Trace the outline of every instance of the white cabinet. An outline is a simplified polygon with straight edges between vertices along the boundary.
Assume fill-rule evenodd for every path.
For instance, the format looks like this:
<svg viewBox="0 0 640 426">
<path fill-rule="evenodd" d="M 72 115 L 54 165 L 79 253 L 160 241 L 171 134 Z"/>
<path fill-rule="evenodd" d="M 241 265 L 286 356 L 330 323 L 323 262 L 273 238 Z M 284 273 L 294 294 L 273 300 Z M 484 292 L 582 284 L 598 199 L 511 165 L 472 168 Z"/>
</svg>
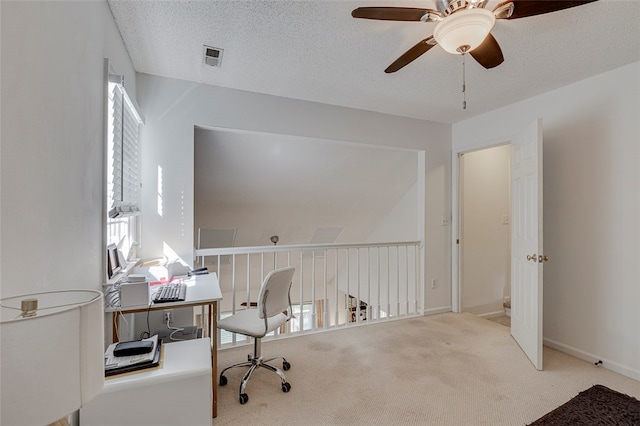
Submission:
<svg viewBox="0 0 640 426">
<path fill-rule="evenodd" d="M 160 367 L 106 378 L 103 391 L 80 410 L 80 426 L 140 426 L 211 425 L 212 413 L 212 373 L 211 342 L 208 337 L 163 345 L 163 360 Z"/>
</svg>

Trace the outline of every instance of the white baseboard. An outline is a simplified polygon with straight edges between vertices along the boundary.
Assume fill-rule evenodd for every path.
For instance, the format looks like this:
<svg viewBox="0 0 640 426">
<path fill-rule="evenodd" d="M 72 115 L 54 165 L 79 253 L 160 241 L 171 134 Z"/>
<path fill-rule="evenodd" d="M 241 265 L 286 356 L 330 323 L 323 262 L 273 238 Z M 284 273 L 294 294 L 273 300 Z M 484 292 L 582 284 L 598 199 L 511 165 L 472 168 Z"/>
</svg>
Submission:
<svg viewBox="0 0 640 426">
<path fill-rule="evenodd" d="M 499 317 L 505 315 L 505 310 L 501 310 L 499 311 L 491 312 L 478 315 L 477 316 L 488 319 L 491 318 Z"/>
<path fill-rule="evenodd" d="M 444 313 L 451 312 L 452 312 L 452 307 L 450 306 L 444 306 L 446 307 L 441 307 L 435 308 L 425 309 L 424 314 L 426 316 Z"/>
<path fill-rule="evenodd" d="M 502 301 L 496 301 L 491 303 L 479 305 L 469 306 L 463 306 L 462 312 L 468 312 L 481 317 L 488 318 L 504 315 L 505 310 Z"/>
<path fill-rule="evenodd" d="M 561 343 L 550 339 L 544 338 L 544 345 L 549 347 L 576 357 L 583 360 L 594 363 L 598 361 L 602 361 L 601 367 L 602 367 L 633 379 L 640 381 L 640 371 L 604 358 Z"/>
</svg>

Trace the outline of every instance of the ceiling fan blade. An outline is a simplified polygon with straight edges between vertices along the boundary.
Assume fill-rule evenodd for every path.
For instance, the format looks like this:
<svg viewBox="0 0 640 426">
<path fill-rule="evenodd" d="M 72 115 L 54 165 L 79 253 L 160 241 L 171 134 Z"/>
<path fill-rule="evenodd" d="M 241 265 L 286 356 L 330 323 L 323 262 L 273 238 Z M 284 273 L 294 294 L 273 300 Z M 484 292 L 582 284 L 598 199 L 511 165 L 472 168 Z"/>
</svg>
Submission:
<svg viewBox="0 0 640 426">
<path fill-rule="evenodd" d="M 483 42 L 476 48 L 468 53 L 479 63 L 488 70 L 501 64 L 504 60 L 503 54 L 499 45 L 495 38 L 494 38 L 490 32 Z"/>
<path fill-rule="evenodd" d="M 421 41 L 415 45 L 393 62 L 390 66 L 385 69 L 385 73 L 391 73 L 395 72 L 399 70 L 413 61 L 425 53 L 430 49 L 437 44 L 433 36 L 429 36 Z"/>
<path fill-rule="evenodd" d="M 510 0 L 501 3 L 494 8 L 494 12 L 498 11 L 501 7 L 507 6 L 511 2 L 513 5 L 513 11 L 510 16 L 501 16 L 497 14 L 496 18 L 515 19 L 544 14 L 578 6 L 593 2 L 598 0 L 540 0 L 536 1 L 532 0 Z"/>
<path fill-rule="evenodd" d="M 415 8 L 395 7 L 360 7 L 352 10 L 352 17 L 357 18 L 399 21 L 422 21 L 426 22 L 435 20 L 434 18 L 440 18 L 441 14 L 435 10 Z"/>
</svg>

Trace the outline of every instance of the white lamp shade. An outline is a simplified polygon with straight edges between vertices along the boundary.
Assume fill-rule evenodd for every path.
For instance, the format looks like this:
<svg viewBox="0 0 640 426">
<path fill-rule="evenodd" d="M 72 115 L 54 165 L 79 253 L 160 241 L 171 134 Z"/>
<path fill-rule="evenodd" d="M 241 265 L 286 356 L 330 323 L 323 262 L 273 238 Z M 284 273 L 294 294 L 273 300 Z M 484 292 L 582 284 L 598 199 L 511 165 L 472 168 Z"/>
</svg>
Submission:
<svg viewBox="0 0 640 426">
<path fill-rule="evenodd" d="M 90 290 L 74 290 L 42 293 L 2 299 L 0 313 L 0 425 L 46 425 L 62 418 L 77 410 L 101 391 L 104 383 L 104 313 L 102 293 Z M 21 317 L 21 301 L 28 298 L 38 298 L 38 308 L 35 316 Z"/>
<path fill-rule="evenodd" d="M 473 8 L 458 11 L 438 23 L 434 31 L 434 37 L 440 46 L 448 52 L 453 54 L 460 53 L 457 49 L 462 46 L 469 46 L 467 50 L 473 50 L 481 44 L 487 36 L 495 24 L 495 17 L 492 12 L 482 8 Z"/>
</svg>

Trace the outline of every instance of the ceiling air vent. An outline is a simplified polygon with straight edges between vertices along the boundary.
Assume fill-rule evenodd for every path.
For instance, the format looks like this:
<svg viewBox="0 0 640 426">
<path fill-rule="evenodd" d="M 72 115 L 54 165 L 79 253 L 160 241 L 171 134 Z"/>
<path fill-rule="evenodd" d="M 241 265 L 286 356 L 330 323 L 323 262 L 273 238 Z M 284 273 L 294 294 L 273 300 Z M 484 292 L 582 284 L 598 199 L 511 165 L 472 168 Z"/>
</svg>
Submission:
<svg viewBox="0 0 640 426">
<path fill-rule="evenodd" d="M 204 45 L 204 62 L 208 65 L 216 67 L 220 67 L 223 53 L 223 49 L 213 47 Z"/>
</svg>

